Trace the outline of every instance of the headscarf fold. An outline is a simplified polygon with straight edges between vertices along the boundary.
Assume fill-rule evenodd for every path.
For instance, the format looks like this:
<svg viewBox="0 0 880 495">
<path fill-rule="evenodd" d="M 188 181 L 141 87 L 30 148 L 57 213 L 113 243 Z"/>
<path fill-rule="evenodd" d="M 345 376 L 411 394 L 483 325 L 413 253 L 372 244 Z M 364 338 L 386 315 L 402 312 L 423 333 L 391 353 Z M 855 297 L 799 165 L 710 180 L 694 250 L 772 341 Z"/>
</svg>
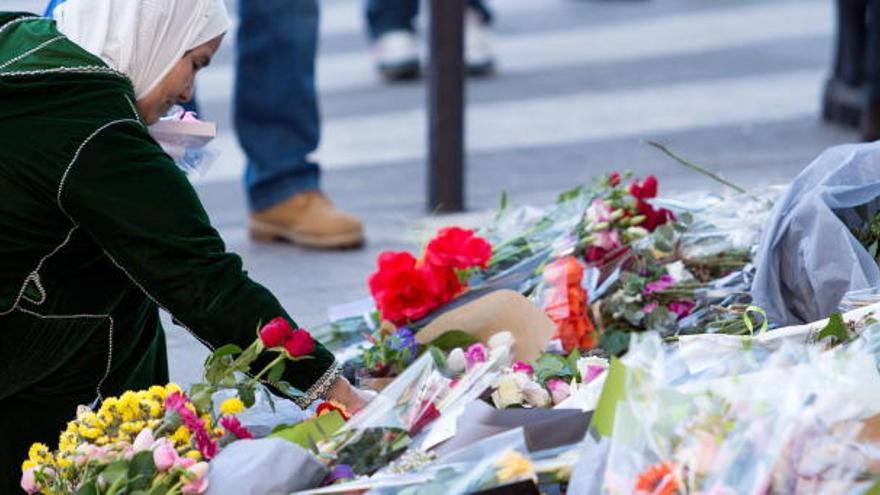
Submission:
<svg viewBox="0 0 880 495">
<path fill-rule="evenodd" d="M 226 32 L 230 25 L 228 13 L 222 0 L 68 0 L 55 9 L 54 15 L 59 31 L 86 50 L 102 59 L 111 67 L 125 74 L 131 79 L 137 98 L 141 98 L 155 88 L 183 56 L 185 52 L 217 37 Z"/>
</svg>

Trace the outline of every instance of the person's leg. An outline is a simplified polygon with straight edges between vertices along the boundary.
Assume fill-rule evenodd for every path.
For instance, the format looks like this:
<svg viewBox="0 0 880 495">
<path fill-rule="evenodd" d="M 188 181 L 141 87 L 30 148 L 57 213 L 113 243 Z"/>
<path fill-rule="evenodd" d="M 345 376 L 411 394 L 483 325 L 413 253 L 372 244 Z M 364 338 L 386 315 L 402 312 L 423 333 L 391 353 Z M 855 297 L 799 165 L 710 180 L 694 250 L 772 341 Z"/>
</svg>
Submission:
<svg viewBox="0 0 880 495">
<path fill-rule="evenodd" d="M 240 143 L 247 156 L 245 180 L 251 215 L 250 235 L 256 240 L 287 240 L 311 247 L 327 249 L 360 246 L 363 242 L 363 226 L 357 218 L 335 208 L 319 190 L 319 166 L 308 157 L 317 149 L 320 135 L 320 119 L 315 82 L 315 65 L 318 37 L 318 0 L 239 0 L 241 23 L 239 30 L 234 120 Z"/>
<path fill-rule="evenodd" d="M 414 19 L 418 12 L 419 0 L 367 0 L 366 7 L 366 16 L 368 31 L 372 44 L 372 53 L 379 73 L 386 79 L 391 81 L 412 79 L 418 77 L 420 69 L 418 46 L 415 35 Z"/>
<path fill-rule="evenodd" d="M 486 4 L 485 0 L 468 0 L 468 6 L 475 12 L 479 15 L 484 25 L 488 25 L 492 23 L 493 16 L 491 11 Z"/>
<path fill-rule="evenodd" d="M 366 0 L 366 17 L 370 38 L 375 40 L 384 34 L 393 31 L 404 30 L 415 33 L 414 19 L 418 13 L 419 5 L 419 0 Z"/>
<path fill-rule="evenodd" d="M 320 119 L 315 82 L 315 64 L 319 20 L 317 0 L 241 0 L 235 95 L 235 125 L 240 143 L 248 159 L 245 178 L 250 208 L 254 211 L 266 210 L 299 193 L 319 188 L 319 167 L 307 157 L 316 150 L 319 141 Z"/>
</svg>

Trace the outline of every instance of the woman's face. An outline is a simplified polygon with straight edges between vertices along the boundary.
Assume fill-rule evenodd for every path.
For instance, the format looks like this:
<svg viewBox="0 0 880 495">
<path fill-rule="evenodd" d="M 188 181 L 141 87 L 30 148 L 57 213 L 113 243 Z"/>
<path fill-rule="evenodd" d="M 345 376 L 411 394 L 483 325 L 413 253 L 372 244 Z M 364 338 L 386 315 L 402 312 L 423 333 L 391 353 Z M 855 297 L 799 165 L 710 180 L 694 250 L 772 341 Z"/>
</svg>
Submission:
<svg viewBox="0 0 880 495">
<path fill-rule="evenodd" d="M 137 101 L 137 110 L 148 125 L 156 122 L 175 104 L 192 100 L 195 75 L 201 69 L 209 65 L 213 56 L 219 48 L 222 39 L 222 35 L 186 52 L 182 58 L 157 86 Z"/>
</svg>

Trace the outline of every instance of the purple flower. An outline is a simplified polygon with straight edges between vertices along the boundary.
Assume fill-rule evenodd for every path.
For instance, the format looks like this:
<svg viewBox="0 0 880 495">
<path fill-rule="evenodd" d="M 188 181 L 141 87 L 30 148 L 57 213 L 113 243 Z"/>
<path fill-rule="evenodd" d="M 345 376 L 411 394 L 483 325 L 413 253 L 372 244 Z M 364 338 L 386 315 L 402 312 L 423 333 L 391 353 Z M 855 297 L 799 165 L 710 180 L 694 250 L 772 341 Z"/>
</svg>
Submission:
<svg viewBox="0 0 880 495">
<path fill-rule="evenodd" d="M 410 361 L 414 359 L 418 353 L 417 344 L 413 333 L 408 327 L 401 327 L 394 333 L 389 341 L 389 349 L 396 351 L 401 351 L 408 348 L 410 350 L 409 357 Z"/>
<path fill-rule="evenodd" d="M 694 302 L 686 300 L 681 300 L 679 301 L 673 302 L 667 305 L 667 309 L 671 312 L 676 314 L 679 319 L 683 318 L 689 315 L 693 310 L 695 306 Z"/>
<path fill-rule="evenodd" d="M 340 464 L 335 466 L 323 481 L 323 485 L 330 485 L 339 481 L 348 480 L 356 478 L 355 474 L 350 466 L 346 464 Z"/>
<path fill-rule="evenodd" d="M 487 349 L 485 345 L 481 343 L 477 343 L 470 346 L 466 351 L 467 369 L 470 370 L 477 364 L 485 362 L 487 359 Z"/>
<path fill-rule="evenodd" d="M 675 280 L 669 274 L 663 274 L 660 278 L 653 282 L 646 284 L 644 289 L 642 292 L 643 295 L 649 295 L 655 292 L 662 291 L 666 289 L 675 283 Z"/>
<path fill-rule="evenodd" d="M 658 306 L 658 303 L 654 302 L 652 302 L 643 306 L 642 311 L 644 313 L 647 315 L 654 311 Z"/>
</svg>

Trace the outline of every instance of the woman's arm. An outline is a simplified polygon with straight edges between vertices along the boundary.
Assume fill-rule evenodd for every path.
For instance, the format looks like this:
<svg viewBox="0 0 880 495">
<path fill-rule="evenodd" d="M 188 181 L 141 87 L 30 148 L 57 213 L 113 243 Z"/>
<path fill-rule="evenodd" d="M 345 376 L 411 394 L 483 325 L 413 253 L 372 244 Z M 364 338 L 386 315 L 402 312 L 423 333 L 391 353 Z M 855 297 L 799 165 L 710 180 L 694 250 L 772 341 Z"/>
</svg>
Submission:
<svg viewBox="0 0 880 495">
<path fill-rule="evenodd" d="M 258 325 L 279 316 L 292 320 L 269 291 L 248 277 L 238 256 L 228 252 L 186 177 L 152 139 L 142 125 L 132 120 L 112 125 L 93 136 L 66 170 L 59 189 L 58 202 L 63 211 L 98 243 L 115 264 L 152 299 L 204 343 L 213 348 L 229 343 L 247 346 L 255 339 Z M 339 381 L 339 367 L 331 353 L 318 343 L 311 359 L 289 364 L 285 380 L 307 393 L 308 402 L 328 394 L 330 390 L 348 394 L 349 387 Z"/>
</svg>

